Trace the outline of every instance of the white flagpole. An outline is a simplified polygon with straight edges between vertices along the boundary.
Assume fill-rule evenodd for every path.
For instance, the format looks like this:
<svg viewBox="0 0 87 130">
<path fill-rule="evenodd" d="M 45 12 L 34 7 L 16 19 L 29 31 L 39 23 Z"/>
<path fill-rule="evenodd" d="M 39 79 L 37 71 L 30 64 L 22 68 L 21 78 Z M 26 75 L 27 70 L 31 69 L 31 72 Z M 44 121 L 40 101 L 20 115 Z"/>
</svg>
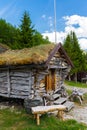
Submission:
<svg viewBox="0 0 87 130">
<path fill-rule="evenodd" d="M 55 37 L 55 45 L 57 43 L 57 39 L 56 28 L 56 0 L 54 0 L 54 25 Z"/>
</svg>

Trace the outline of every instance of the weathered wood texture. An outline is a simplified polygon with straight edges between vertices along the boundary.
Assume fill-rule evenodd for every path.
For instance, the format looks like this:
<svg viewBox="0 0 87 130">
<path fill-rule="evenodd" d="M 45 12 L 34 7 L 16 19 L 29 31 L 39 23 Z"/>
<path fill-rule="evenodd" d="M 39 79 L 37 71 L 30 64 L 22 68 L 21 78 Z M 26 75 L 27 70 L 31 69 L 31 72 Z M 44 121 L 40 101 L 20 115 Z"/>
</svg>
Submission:
<svg viewBox="0 0 87 130">
<path fill-rule="evenodd" d="M 66 110 L 66 106 L 62 105 L 53 105 L 49 106 L 39 106 L 33 107 L 31 108 L 32 112 L 33 115 L 34 113 L 34 117 L 35 117 L 37 121 L 37 125 L 40 125 L 40 115 L 46 113 L 55 111 L 59 111 L 58 112 L 57 116 L 61 119 L 63 120 L 64 119 L 63 116 L 63 111 Z"/>
<path fill-rule="evenodd" d="M 52 58 L 50 62 L 49 61 L 49 66 L 50 70 L 53 69 L 55 69 L 55 89 L 61 86 L 62 83 L 63 85 L 63 82 L 70 71 L 71 67 L 67 62 L 67 61 L 64 57 L 64 55 L 61 56 L 61 55 L 58 51 Z"/>
<path fill-rule="evenodd" d="M 33 72 L 29 70 L 22 69 L 21 71 L 21 69 L 17 70 L 15 70 L 7 68 L 8 69 L 3 70 L 5 71 L 0 71 L 0 95 L 3 96 L 9 97 L 20 98 L 25 98 L 29 96 L 31 87 L 34 85 L 34 81 Z"/>
</svg>

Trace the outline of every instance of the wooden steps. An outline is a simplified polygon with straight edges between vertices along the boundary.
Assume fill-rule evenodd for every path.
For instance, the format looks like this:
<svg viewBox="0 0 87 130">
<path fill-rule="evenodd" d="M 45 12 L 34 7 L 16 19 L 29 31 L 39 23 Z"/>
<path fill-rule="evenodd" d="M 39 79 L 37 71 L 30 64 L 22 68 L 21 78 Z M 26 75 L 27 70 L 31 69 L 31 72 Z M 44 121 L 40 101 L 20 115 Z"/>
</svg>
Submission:
<svg viewBox="0 0 87 130">
<path fill-rule="evenodd" d="M 62 105 L 66 106 L 66 110 L 67 112 L 71 110 L 74 106 L 74 102 L 68 101 L 67 101 Z"/>
<path fill-rule="evenodd" d="M 50 99 L 50 101 L 45 99 L 44 97 L 44 105 L 46 106 L 50 104 L 53 105 L 53 104 L 56 105 L 62 105 L 66 106 L 66 110 L 67 112 L 71 110 L 74 106 L 74 102 L 72 102 L 68 100 L 70 98 L 66 97 L 61 97 L 61 94 L 54 93 L 51 98 L 49 95 L 49 99 L 53 98 L 52 99 L 52 102 Z"/>
<path fill-rule="evenodd" d="M 74 102 L 68 101 L 67 98 L 61 97 L 58 98 L 58 99 L 54 101 L 54 105 L 62 105 L 66 106 L 66 110 L 67 112 L 71 110 L 74 106 Z M 56 98 L 56 95 L 55 96 Z"/>
<path fill-rule="evenodd" d="M 61 94 L 53 94 L 52 96 L 54 100 L 56 100 L 61 97 Z"/>
<path fill-rule="evenodd" d="M 54 101 L 55 106 L 56 105 L 59 105 L 65 103 L 67 100 L 67 98 L 64 98 L 62 97 Z"/>
</svg>

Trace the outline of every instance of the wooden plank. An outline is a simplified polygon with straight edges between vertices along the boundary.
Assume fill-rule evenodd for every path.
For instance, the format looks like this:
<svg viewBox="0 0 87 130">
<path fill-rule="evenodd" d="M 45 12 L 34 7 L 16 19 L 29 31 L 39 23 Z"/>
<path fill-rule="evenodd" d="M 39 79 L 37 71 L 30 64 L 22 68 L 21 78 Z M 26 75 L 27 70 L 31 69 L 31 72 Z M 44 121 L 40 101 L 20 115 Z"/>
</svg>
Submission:
<svg viewBox="0 0 87 130">
<path fill-rule="evenodd" d="M 8 93 L 0 93 L 0 96 L 7 97 L 8 97 Z"/>
<path fill-rule="evenodd" d="M 7 75 L 8 87 L 8 97 L 10 97 L 10 88 L 11 90 L 10 85 L 10 78 L 9 71 L 9 67 L 7 71 Z"/>
<path fill-rule="evenodd" d="M 18 84 L 20 85 L 16 84 L 11 84 L 11 89 L 23 90 L 28 91 L 29 89 L 29 85 L 24 85 Z"/>
<path fill-rule="evenodd" d="M 74 106 L 74 102 L 68 101 L 67 101 L 62 105 L 66 106 L 66 111 L 70 111 Z"/>
<path fill-rule="evenodd" d="M 33 113 L 35 118 L 36 116 L 37 124 L 38 126 L 40 123 L 40 114 L 43 114 L 49 112 L 58 111 L 58 117 L 63 120 L 63 111 L 67 108 L 65 106 L 61 105 L 52 105 L 50 106 L 39 106 L 33 107 L 31 108 L 32 112 L 32 115 Z"/>
<path fill-rule="evenodd" d="M 19 77 L 11 76 L 11 80 L 27 80 L 25 81 L 30 80 L 29 77 Z"/>
<path fill-rule="evenodd" d="M 30 94 L 30 90 L 32 87 L 32 82 L 34 85 L 34 77 L 32 77 L 32 73 L 30 73 L 30 75 L 28 83 L 29 83 L 28 86 L 28 97 Z M 31 79 L 30 80 L 30 78 L 31 78 Z"/>
<path fill-rule="evenodd" d="M 2 82 L 6 82 L 7 81 L 7 77 L 0 77 L 0 84 Z"/>
<path fill-rule="evenodd" d="M 7 71 L 3 72 L 4 73 L 0 72 L 0 78 L 6 77 L 7 76 L 6 73 Z"/>
<path fill-rule="evenodd" d="M 62 94 L 53 94 L 52 96 L 54 100 L 58 99 L 61 95 Z"/>
<path fill-rule="evenodd" d="M 62 105 L 53 105 L 49 106 L 40 106 L 32 107 L 31 110 L 32 108 L 32 113 L 35 114 L 39 113 L 42 114 L 45 112 L 47 112 L 57 110 L 65 110 L 66 108 L 66 106 Z"/>
<path fill-rule="evenodd" d="M 60 97 L 62 98 L 60 98 L 55 101 L 54 100 L 54 104 L 62 104 L 68 99 L 66 98 Z"/>
<path fill-rule="evenodd" d="M 28 95 L 23 96 L 22 94 L 22 96 L 13 94 L 10 94 L 10 97 L 15 98 L 24 99 L 28 97 Z"/>
<path fill-rule="evenodd" d="M 5 94 L 3 93 L 8 93 L 8 91 L 4 90 L 0 90 L 0 93 Z"/>
<path fill-rule="evenodd" d="M 3 85 L 4 86 L 0 86 L 0 92 L 3 91 L 7 91 L 8 93 L 8 88 Z"/>
<path fill-rule="evenodd" d="M 21 80 L 11 80 L 11 83 L 14 84 L 19 84 L 28 85 L 29 83 L 29 81 Z"/>
<path fill-rule="evenodd" d="M 22 91 L 20 91 L 14 90 L 13 92 L 13 90 L 9 93 L 20 96 L 26 96 L 24 95 L 28 96 L 29 94 L 28 90 L 26 93 Z"/>
<path fill-rule="evenodd" d="M 16 72 L 18 71 L 14 72 L 11 71 L 10 74 L 10 76 L 14 76 L 21 77 L 27 77 L 25 78 L 29 77 L 29 73 L 23 72 Z"/>
</svg>

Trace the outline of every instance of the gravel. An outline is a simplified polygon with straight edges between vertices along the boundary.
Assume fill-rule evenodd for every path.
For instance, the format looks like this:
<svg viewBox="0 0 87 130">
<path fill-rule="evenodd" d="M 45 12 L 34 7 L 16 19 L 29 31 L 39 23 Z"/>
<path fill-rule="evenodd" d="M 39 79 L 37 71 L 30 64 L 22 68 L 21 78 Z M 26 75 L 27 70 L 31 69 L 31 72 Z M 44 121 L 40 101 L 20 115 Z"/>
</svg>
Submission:
<svg viewBox="0 0 87 130">
<path fill-rule="evenodd" d="M 87 101 L 83 101 L 83 103 L 81 106 L 79 103 L 75 103 L 75 107 L 71 110 L 70 111 L 70 112 L 65 113 L 65 119 L 74 119 L 78 121 L 79 122 L 85 123 L 87 126 Z M 83 93 L 84 94 L 86 94 L 87 92 L 87 88 L 79 88 L 75 87 L 71 86 L 73 87 L 68 86 L 64 86 L 66 87 L 66 89 L 74 90 L 72 89 L 77 89 Z"/>
<path fill-rule="evenodd" d="M 75 103 L 75 107 L 71 110 L 70 111 L 70 112 L 65 113 L 64 118 L 67 119 L 74 119 L 78 121 L 78 122 L 85 123 L 87 126 L 87 105 L 85 106 L 80 106 L 76 104 Z"/>
</svg>

